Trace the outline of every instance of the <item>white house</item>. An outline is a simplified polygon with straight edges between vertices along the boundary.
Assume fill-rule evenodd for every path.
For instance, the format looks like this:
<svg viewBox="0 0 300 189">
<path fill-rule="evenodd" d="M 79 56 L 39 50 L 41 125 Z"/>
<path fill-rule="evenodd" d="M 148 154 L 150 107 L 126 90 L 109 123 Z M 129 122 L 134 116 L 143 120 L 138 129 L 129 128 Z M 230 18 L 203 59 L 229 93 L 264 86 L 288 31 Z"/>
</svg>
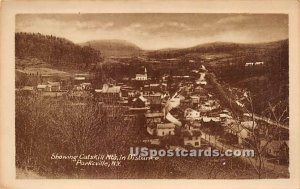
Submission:
<svg viewBox="0 0 300 189">
<path fill-rule="evenodd" d="M 219 116 L 222 122 L 224 122 L 228 119 L 232 119 L 232 116 L 229 115 L 225 113 L 220 113 Z"/>
<path fill-rule="evenodd" d="M 174 135 L 175 133 L 175 124 L 171 123 L 161 123 L 157 124 L 157 136 L 161 136 Z"/>
<path fill-rule="evenodd" d="M 255 64 L 252 62 L 248 62 L 250 63 L 245 63 L 245 67 L 252 66 Z"/>
<path fill-rule="evenodd" d="M 46 91 L 52 92 L 56 91 L 60 91 L 61 87 L 59 82 L 52 82 L 48 81 L 47 84 Z"/>
<path fill-rule="evenodd" d="M 200 105 L 199 110 L 202 112 L 208 112 L 216 109 L 220 107 L 219 103 L 217 101 L 213 100 L 209 100 L 205 102 L 206 103 Z"/>
<path fill-rule="evenodd" d="M 117 101 L 122 97 L 121 91 L 121 87 L 120 86 L 116 86 L 105 84 L 104 84 L 102 88 L 103 89 L 95 89 L 95 97 L 99 100 L 103 102 L 109 102 L 109 103 Z"/>
<path fill-rule="evenodd" d="M 40 91 L 45 91 L 47 87 L 48 86 L 44 84 L 41 84 L 37 85 L 37 90 Z"/>
<path fill-rule="evenodd" d="M 182 133 L 183 142 L 185 146 L 187 146 L 200 147 L 201 145 L 201 131 L 198 129 L 185 129 Z"/>
<path fill-rule="evenodd" d="M 188 120 L 199 120 L 201 119 L 200 114 L 200 112 L 192 109 L 191 108 L 187 108 L 184 113 L 185 118 Z"/>
<path fill-rule="evenodd" d="M 255 65 L 264 65 L 264 62 L 255 62 Z"/>
</svg>

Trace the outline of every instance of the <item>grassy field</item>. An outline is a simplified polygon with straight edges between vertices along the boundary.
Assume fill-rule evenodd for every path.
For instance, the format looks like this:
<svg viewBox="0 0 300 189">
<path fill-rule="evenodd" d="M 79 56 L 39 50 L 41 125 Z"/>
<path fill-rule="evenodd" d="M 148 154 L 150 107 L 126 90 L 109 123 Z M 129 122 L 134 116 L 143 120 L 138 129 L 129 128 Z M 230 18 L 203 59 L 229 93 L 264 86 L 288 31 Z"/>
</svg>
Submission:
<svg viewBox="0 0 300 189">
<path fill-rule="evenodd" d="M 27 74 L 36 74 L 38 73 L 40 75 L 65 75 L 63 76 L 69 75 L 68 73 L 63 71 L 51 68 L 41 67 L 27 67 L 23 69 L 16 69 L 17 72 L 19 72 Z"/>
</svg>

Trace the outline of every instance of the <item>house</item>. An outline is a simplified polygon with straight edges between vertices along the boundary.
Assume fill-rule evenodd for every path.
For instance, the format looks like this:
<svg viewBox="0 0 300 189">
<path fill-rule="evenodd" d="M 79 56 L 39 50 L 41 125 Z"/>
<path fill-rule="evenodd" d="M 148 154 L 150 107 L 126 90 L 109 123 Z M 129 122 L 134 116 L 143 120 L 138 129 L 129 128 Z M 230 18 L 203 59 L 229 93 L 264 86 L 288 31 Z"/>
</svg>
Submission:
<svg viewBox="0 0 300 189">
<path fill-rule="evenodd" d="M 146 100 L 147 98 L 147 102 L 148 101 L 150 105 L 160 105 L 162 101 L 162 94 L 158 93 L 154 94 L 143 95 Z"/>
<path fill-rule="evenodd" d="M 83 91 L 84 90 L 90 90 L 91 88 L 91 83 L 81 83 L 80 85 Z"/>
<path fill-rule="evenodd" d="M 30 95 L 34 93 L 34 87 L 32 86 L 25 86 L 23 87 L 19 90 L 17 91 L 19 91 L 24 95 Z"/>
<path fill-rule="evenodd" d="M 40 84 L 38 85 L 37 86 L 37 91 L 45 91 L 47 87 L 48 86 L 44 84 Z"/>
<path fill-rule="evenodd" d="M 152 112 L 154 113 L 150 112 L 150 114 L 148 111 L 146 114 L 145 112 L 146 124 L 157 123 L 161 123 L 163 119 L 164 115 L 164 113 L 162 112 Z"/>
<path fill-rule="evenodd" d="M 243 142 L 244 140 L 249 138 L 251 133 L 248 129 L 243 128 L 240 124 L 236 123 L 234 123 L 226 125 L 225 130 L 227 136 L 230 140 L 232 144 L 243 144 Z"/>
<path fill-rule="evenodd" d="M 250 63 L 245 63 L 245 67 L 252 66 L 255 64 L 252 62 L 248 62 Z"/>
<path fill-rule="evenodd" d="M 200 97 L 198 96 L 192 95 L 194 96 L 190 96 L 192 103 L 193 104 L 199 104 L 200 102 Z"/>
<path fill-rule="evenodd" d="M 186 100 L 181 100 L 180 103 L 182 107 L 188 107 L 192 106 L 192 100 L 190 99 L 184 99 Z"/>
<path fill-rule="evenodd" d="M 182 132 L 181 136 L 182 136 L 184 146 L 200 147 L 201 145 L 201 131 L 198 129 L 184 129 Z"/>
<path fill-rule="evenodd" d="M 60 91 L 61 86 L 60 83 L 61 82 L 52 82 L 48 81 L 47 84 L 48 82 L 46 89 L 45 90 L 49 92 L 55 92 Z"/>
<path fill-rule="evenodd" d="M 255 62 L 255 65 L 264 65 L 264 62 Z"/>
<path fill-rule="evenodd" d="M 207 101 L 203 104 L 201 104 L 199 110 L 202 112 L 208 112 L 216 109 L 220 107 L 220 106 L 216 101 L 212 100 L 209 100 Z"/>
<path fill-rule="evenodd" d="M 162 112 L 149 112 L 145 113 L 145 115 L 147 128 L 147 132 L 151 135 L 157 135 L 157 125 L 158 123 L 162 123 L 164 115 Z"/>
<path fill-rule="evenodd" d="M 192 109 L 191 108 L 187 108 L 184 113 L 184 118 L 185 116 L 186 120 L 199 120 L 201 119 L 200 114 L 200 112 Z"/>
<path fill-rule="evenodd" d="M 157 136 L 164 136 L 171 135 L 175 135 L 175 124 L 171 123 L 158 123 L 157 126 Z"/>
<path fill-rule="evenodd" d="M 210 130 L 214 132 L 223 133 L 224 131 L 224 127 L 222 126 L 221 121 L 219 117 L 211 117 L 203 116 L 201 122 L 201 126 L 204 127 L 209 128 Z"/>
<path fill-rule="evenodd" d="M 219 120 L 217 118 L 204 116 L 202 117 L 202 121 L 204 124 L 207 123 L 214 122 L 218 122 Z"/>
<path fill-rule="evenodd" d="M 152 145 L 160 145 L 160 140 L 158 139 L 147 139 L 142 141 L 144 142 L 144 143 Z"/>
<path fill-rule="evenodd" d="M 86 81 L 88 76 L 88 74 L 75 74 L 74 78 L 72 79 L 74 79 L 74 83 L 77 85 Z"/>
<path fill-rule="evenodd" d="M 149 103 L 146 98 L 145 98 L 141 95 L 138 97 L 133 99 L 132 102 L 132 107 L 135 108 L 145 108 L 143 107 L 149 106 Z"/>
<path fill-rule="evenodd" d="M 276 140 L 270 141 L 262 140 L 260 143 L 261 148 L 264 148 L 266 153 L 271 156 L 276 157 L 281 164 L 288 163 L 289 159 L 289 142 L 285 140 L 283 141 Z"/>
<path fill-rule="evenodd" d="M 42 74 L 41 76 L 40 74 L 40 82 L 38 83 L 45 84 L 48 82 L 46 81 L 51 81 L 54 82 L 59 80 L 57 79 L 59 79 L 57 75 L 46 74 Z"/>
<path fill-rule="evenodd" d="M 124 97 L 134 97 L 138 95 L 140 93 L 132 87 L 124 85 L 122 86 L 121 87 L 121 96 Z"/>
<path fill-rule="evenodd" d="M 220 113 L 219 116 L 222 123 L 226 122 L 227 119 L 232 119 L 232 116 L 231 116 L 226 113 Z"/>
<path fill-rule="evenodd" d="M 33 91 L 34 89 L 34 87 L 32 86 L 25 86 L 21 89 L 24 91 Z"/>
<path fill-rule="evenodd" d="M 86 79 L 86 77 L 84 76 L 75 76 L 74 79 L 76 81 L 85 81 Z"/>
<path fill-rule="evenodd" d="M 111 103 L 119 101 L 122 96 L 121 95 L 121 88 L 120 86 L 116 86 L 112 85 L 104 84 L 102 88 L 103 89 L 95 89 L 95 99 L 96 99 L 103 102 L 107 103 Z"/>
<path fill-rule="evenodd" d="M 160 84 L 158 83 L 152 83 L 149 85 L 149 89 L 152 91 L 160 91 Z"/>
<path fill-rule="evenodd" d="M 149 123 L 151 124 L 147 124 L 147 133 L 153 136 L 156 136 L 157 134 L 157 124 L 153 123 Z"/>
</svg>

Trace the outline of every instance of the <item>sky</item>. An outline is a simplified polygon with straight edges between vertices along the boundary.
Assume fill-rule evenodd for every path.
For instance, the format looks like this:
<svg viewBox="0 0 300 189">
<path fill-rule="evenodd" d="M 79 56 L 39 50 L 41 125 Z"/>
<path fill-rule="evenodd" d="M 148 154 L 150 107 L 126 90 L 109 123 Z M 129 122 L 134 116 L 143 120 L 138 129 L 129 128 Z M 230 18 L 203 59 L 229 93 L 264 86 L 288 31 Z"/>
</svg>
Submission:
<svg viewBox="0 0 300 189">
<path fill-rule="evenodd" d="M 31 32 L 57 36 L 66 38 L 76 43 L 86 42 L 91 40 L 116 39 L 125 40 L 135 44 L 145 50 L 151 50 L 167 48 L 185 48 L 205 43 L 216 42 L 257 43 L 288 39 L 288 16 L 285 14 L 211 14 L 189 13 L 118 13 L 104 14 L 18 14 L 16 17 L 16 32 Z"/>
</svg>

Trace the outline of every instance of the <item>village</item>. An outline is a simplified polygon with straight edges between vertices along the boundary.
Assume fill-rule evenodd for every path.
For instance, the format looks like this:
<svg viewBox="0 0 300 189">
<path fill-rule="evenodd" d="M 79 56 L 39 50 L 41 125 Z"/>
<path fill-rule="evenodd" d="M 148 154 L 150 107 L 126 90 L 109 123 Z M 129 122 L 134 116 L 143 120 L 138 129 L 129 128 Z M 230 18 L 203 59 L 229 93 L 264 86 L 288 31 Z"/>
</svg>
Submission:
<svg viewBox="0 0 300 189">
<path fill-rule="evenodd" d="M 16 94 L 40 96 L 46 98 L 67 98 L 74 101 L 73 105 L 85 105 L 84 100 L 91 99 L 97 104 L 111 111 L 119 109 L 125 112 L 124 120 L 133 119 L 138 115 L 143 117 L 145 121 L 140 127 L 144 130 L 143 136 L 142 145 L 146 146 L 172 148 L 205 148 L 208 146 L 221 149 L 236 149 L 251 148 L 251 143 L 253 146 L 253 136 L 262 136 L 261 145 L 266 145 L 265 152 L 266 159 L 272 163 L 284 165 L 288 164 L 288 136 L 281 135 L 277 140 L 269 141 L 263 138 L 268 132 L 272 132 L 272 129 L 267 130 L 265 129 L 266 124 L 258 120 L 254 120 L 249 113 L 238 115 L 228 107 L 224 106 L 212 82 L 211 75 L 208 69 L 203 65 L 189 69 L 183 74 L 165 74 L 158 80 L 154 80 L 149 76 L 146 65 L 139 67 L 139 71 L 133 78 L 124 78 L 120 81 L 112 81 L 108 83 L 104 83 L 101 88 L 95 88 L 91 82 L 91 75 L 88 73 L 81 73 L 66 77 L 59 77 L 55 75 L 38 73 L 29 75 L 36 81 L 36 86 L 24 86 L 16 90 Z M 247 102 L 245 96 L 245 91 L 238 89 L 232 89 L 237 91 L 233 103 L 243 109 Z M 261 66 L 263 62 L 256 63 L 245 63 L 246 69 L 257 64 Z M 108 116 L 113 114 L 108 113 Z"/>
</svg>

